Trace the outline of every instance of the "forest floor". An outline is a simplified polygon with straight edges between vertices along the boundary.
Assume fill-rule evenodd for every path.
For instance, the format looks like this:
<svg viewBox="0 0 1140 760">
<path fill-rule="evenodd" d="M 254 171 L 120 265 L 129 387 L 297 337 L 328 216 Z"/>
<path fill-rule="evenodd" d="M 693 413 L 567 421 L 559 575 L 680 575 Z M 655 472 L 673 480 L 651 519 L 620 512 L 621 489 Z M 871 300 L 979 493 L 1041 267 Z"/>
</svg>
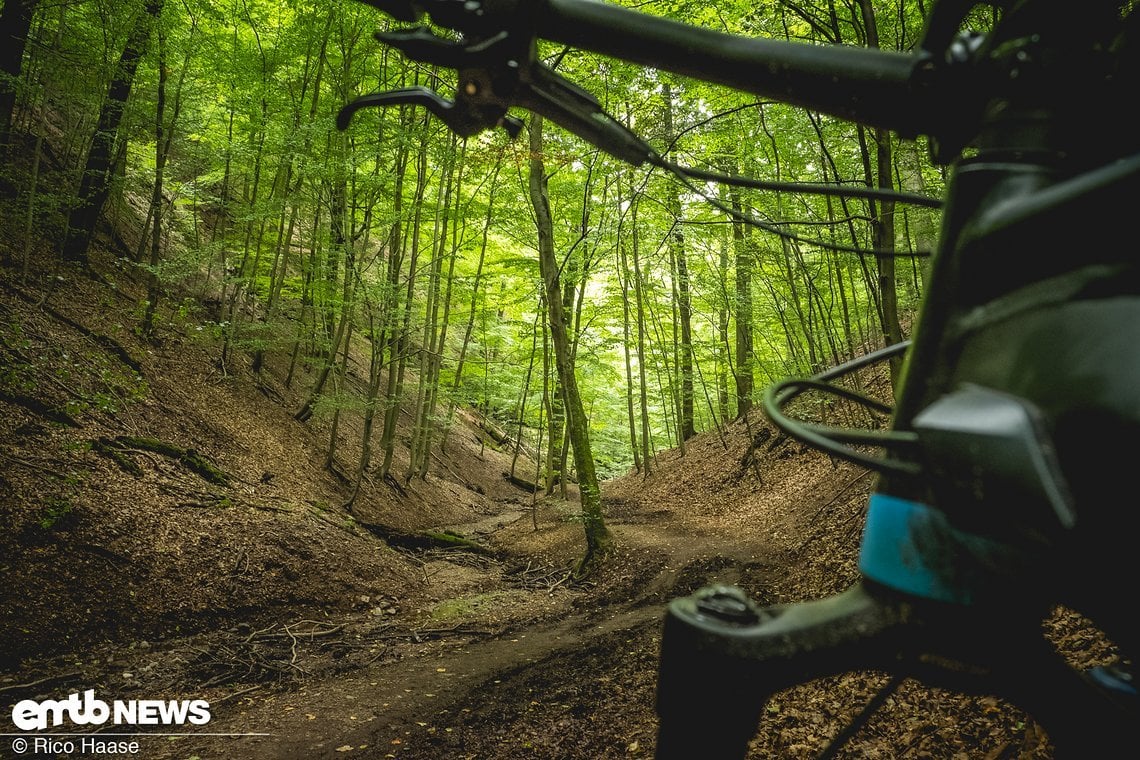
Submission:
<svg viewBox="0 0 1140 760">
<path fill-rule="evenodd" d="M 218 346 L 193 310 L 167 308 L 157 341 L 136 334 L 140 285 L 107 249 L 97 254 L 94 277 L 72 268 L 36 267 L 26 280 L 16 264 L 19 239 L 0 239 L 0 673 L 1 733 L 12 733 L 12 707 L 21 700 L 59 699 L 91 689 L 104 700 L 207 700 L 211 720 L 162 735 L 138 734 L 139 751 L 118 756 L 162 760 L 342 758 L 595 760 L 653 756 L 657 725 L 653 704 L 662 620 L 668 600 L 711 583 L 735 583 L 762 605 L 817 598 L 846 589 L 857 577 L 855 561 L 871 474 L 778 437 L 758 412 L 657 456 L 648 477 L 634 472 L 603 484 L 604 513 L 615 538 L 615 551 L 589 581 L 574 583 L 569 571 L 585 544 L 574 498 L 536 497 L 508 481 L 512 452 L 497 446 L 476 414 L 460 409 L 427 478 L 400 485 L 369 478 L 352 512 L 345 510 L 359 433 L 358 415 L 322 410 L 304 425 L 292 418 L 308 387 L 306 375 L 286 385 L 287 352 L 255 375 L 244 357 L 220 367 Z M 835 756 L 849 758 L 1051 758 L 1048 736 L 1020 711 L 994 698 L 957 696 L 907 681 Z M 882 673 L 854 672 L 783 691 L 766 707 L 751 758 L 815 758 L 888 680 Z M 1061 609 L 1046 624 L 1050 635 L 1075 663 L 1108 662 L 1112 646 L 1076 615 Z M 473 538 L 482 551 L 404 546 L 379 539 L 377 530 L 411 537 L 427 529 L 449 529 Z M 80 757 L 81 753 L 31 751 L 19 757 Z M 363 364 L 350 369 L 347 382 L 362 384 Z M 196 463 L 204 460 L 225 477 L 217 482 Z M 338 444 L 331 471 L 325 464 L 330 439 Z M 147 441 L 169 444 L 178 456 L 148 447 Z M 5 736 L 0 757 L 16 756 Z"/>
</svg>

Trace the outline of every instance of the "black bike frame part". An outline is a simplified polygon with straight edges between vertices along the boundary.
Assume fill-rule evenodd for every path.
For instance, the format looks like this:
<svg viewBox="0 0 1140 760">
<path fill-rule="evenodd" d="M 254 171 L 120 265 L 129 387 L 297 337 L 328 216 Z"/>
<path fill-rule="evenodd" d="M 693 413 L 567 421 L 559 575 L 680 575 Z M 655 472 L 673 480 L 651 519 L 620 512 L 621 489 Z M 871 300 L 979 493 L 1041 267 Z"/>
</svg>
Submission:
<svg viewBox="0 0 1140 760">
<path fill-rule="evenodd" d="M 540 38 L 715 83 L 909 136 L 947 134 L 972 150 L 954 166 L 940 237 L 892 420 L 892 430 L 911 433 L 918 414 L 967 383 L 1021 398 L 1041 413 L 1042 441 L 1055 440 L 1058 467 L 1072 491 L 1076 522 L 1060 534 L 1048 509 L 1027 516 L 1007 501 L 943 495 L 909 472 L 889 473 L 875 487 L 880 495 L 926 505 L 950 526 L 941 532 L 987 536 L 987 526 L 1015 524 L 1035 540 L 1009 549 L 1017 569 L 1009 572 L 1000 557 L 976 557 L 1002 592 L 975 603 L 950 604 L 892 590 L 867 578 L 845 595 L 760 610 L 736 593 L 713 589 L 673 602 L 664 625 L 657 706 L 661 720 L 658 758 L 743 758 L 768 694 L 834 672 L 880 668 L 969 692 L 988 692 L 1022 701 L 1059 743 L 1079 752 L 1082 731 L 1098 732 L 1088 742 L 1106 748 L 1121 746 L 1138 713 L 1135 704 L 1106 709 L 1102 695 L 1052 655 L 1041 635 L 1040 622 L 1053 604 L 1068 604 L 1089 615 L 1131 657 L 1140 646 L 1137 624 L 1114 582 L 1133 578 L 1140 515 L 1122 495 L 1132 492 L 1129 444 L 1140 438 L 1140 274 L 1129 220 L 1140 189 L 1140 171 L 1129 164 L 1140 152 L 1140 134 L 1129 111 L 1139 84 L 1136 21 L 1121 22 L 1121 0 L 1089 0 L 1078 9 L 1054 0 L 1009 0 L 984 44 L 914 54 L 737 37 L 589 0 L 420 0 L 433 20 L 475 42 L 501 32 L 518 48 L 514 66 L 535 66 L 533 42 Z M 931 31 L 932 45 L 943 45 L 968 2 L 952 0 Z M 373 0 L 412 19 L 420 4 Z"/>
<path fill-rule="evenodd" d="M 1041 411 L 1044 431 L 1056 444 L 1057 463 L 1072 491 L 1076 519 L 1060 533 L 1049 510 L 1028 514 L 1009 501 L 939 496 L 923 478 L 890 473 L 879 480 L 877 491 L 931 504 L 956 527 L 982 535 L 1012 524 L 1035 540 L 1021 548 L 1029 559 L 1014 572 L 994 571 L 995 598 L 951 610 L 866 582 L 856 588 L 876 587 L 881 608 L 850 594 L 757 613 L 751 626 L 710 624 L 692 611 L 694 602 L 673 602 L 664 628 L 658 701 L 662 719 L 694 709 L 707 714 L 718 676 L 726 684 L 751 683 L 760 700 L 779 689 L 829 674 L 877 666 L 961 691 L 997 694 L 1023 706 L 1045 726 L 1061 757 L 1079 757 L 1127 746 L 1138 705 L 1113 703 L 1052 652 L 1040 631 L 1040 620 L 1052 604 L 1066 604 L 1085 613 L 1131 658 L 1140 646 L 1140 634 L 1129 603 L 1117 590 L 1117 580 L 1133 577 L 1140 514 L 1123 497 L 1132 492 L 1130 459 L 1140 438 L 1140 286 L 1137 247 L 1126 224 L 1140 191 L 1140 140 L 1124 109 L 1135 91 L 1137 71 L 1113 69 L 1105 58 L 1122 29 L 1117 3 L 1093 2 L 1085 14 L 1049 0 L 1025 0 L 1010 7 L 982 51 L 993 74 L 971 132 L 976 150 L 954 167 L 940 239 L 892 422 L 894 430 L 909 431 L 920 412 L 968 383 L 1020 397 Z M 739 735 L 758 711 L 750 694 L 744 713 L 731 713 Z M 964 668 L 943 669 L 939 657 L 958 657 Z M 830 610 L 823 625 L 809 619 L 818 610 Z M 772 613 L 784 622 L 777 629 L 764 617 Z M 722 758 L 745 757 L 740 751 L 726 750 Z M 891 622 L 891 609 L 900 611 L 898 627 Z M 673 729 L 661 741 L 676 741 Z"/>
<path fill-rule="evenodd" d="M 1124 106 L 1135 86 L 1136 71 L 1106 69 L 1105 57 L 1122 25 L 1101 2 L 1075 17 L 1062 5 L 1035 0 L 1018 4 L 995 31 L 999 41 L 989 47 L 1011 74 L 997 85 L 979 128 L 978 151 L 955 167 L 938 250 L 908 360 L 892 426 L 907 431 L 924 409 L 968 383 L 1021 397 L 1041 411 L 1045 432 L 1055 442 L 1060 470 L 1074 493 L 1075 528 L 1052 542 L 1039 561 L 1050 572 L 1024 579 L 1028 588 L 1055 594 L 1043 581 L 1066 583 L 1064 602 L 1083 608 L 1095 600 L 1087 615 L 1120 618 L 1119 603 L 1097 590 L 1111 585 L 1113 572 L 1128 575 L 1139 523 L 1136 510 L 1121 508 L 1120 495 L 1131 489 L 1129 470 L 1113 467 L 1140 435 L 1140 257 L 1130 229 L 1120 223 L 1131 215 L 1140 186 L 1140 141 L 1134 129 L 1121 127 Z M 888 493 L 933 504 L 967 531 L 980 532 L 1016 523 L 1024 532 L 1056 533 L 1050 527 L 1019 512 L 1018 504 L 976 499 L 939 499 L 926 482 L 886 476 L 878 488 Z M 1140 643 L 1134 623 L 1121 625 L 1130 646 Z M 1062 84 L 1087 81 L 1080 94 Z"/>
<path fill-rule="evenodd" d="M 472 46 L 500 36 L 521 51 L 510 64 L 513 71 L 536 65 L 535 60 L 523 61 L 523 51 L 539 38 L 767 97 L 856 122 L 889 129 L 907 138 L 947 130 L 977 86 L 970 76 L 945 77 L 938 74 L 940 63 L 925 52 L 907 53 L 834 44 L 824 45 L 740 36 L 695 26 L 596 0 L 431 0 L 419 3 L 364 0 L 401 20 L 411 20 L 424 11 L 438 24 L 458 31 Z M 492 81 L 503 72 L 487 71 Z M 510 104 L 530 108 L 527 103 Z"/>
<path fill-rule="evenodd" d="M 764 608 L 755 607 L 739 588 L 711 587 L 670 603 L 664 626 L 656 706 L 659 718 L 656 760 L 737 759 L 747 756 L 748 743 L 762 722 L 765 703 L 776 693 L 808 681 L 854 671 L 887 672 L 964 694 L 998 696 L 1026 710 L 1045 726 L 1060 758 L 1105 757 L 1129 743 L 1139 713 L 1137 699 L 1115 699 L 1109 692 L 1070 668 L 1041 635 L 1039 622 L 1047 610 L 1026 600 L 1015 600 L 1007 607 L 986 607 L 966 616 L 956 605 L 916 603 L 868 582 L 826 599 Z"/>
<path fill-rule="evenodd" d="M 670 603 L 662 638 L 656 706 L 659 720 L 656 760 L 690 760 L 694 758 L 744 758 L 748 743 L 755 733 L 765 703 L 772 694 L 804 679 L 806 666 L 814 675 L 825 675 L 873 665 L 884 665 L 893 655 L 891 646 L 871 646 L 871 638 L 896 630 L 901 618 L 894 609 L 881 605 L 860 587 L 824 601 L 759 611 L 738 588 L 716 586 Z M 784 638 L 789 631 L 796 631 L 796 641 Z"/>
</svg>

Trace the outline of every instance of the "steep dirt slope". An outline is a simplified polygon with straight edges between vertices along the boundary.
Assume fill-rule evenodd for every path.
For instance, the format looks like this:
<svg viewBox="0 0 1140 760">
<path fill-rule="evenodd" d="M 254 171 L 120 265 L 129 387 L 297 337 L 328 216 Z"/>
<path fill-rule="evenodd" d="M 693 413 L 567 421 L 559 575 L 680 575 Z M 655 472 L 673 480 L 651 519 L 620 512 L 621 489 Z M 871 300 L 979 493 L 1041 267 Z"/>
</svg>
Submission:
<svg viewBox="0 0 1140 760">
<path fill-rule="evenodd" d="M 220 347 L 193 309 L 163 309 L 157 341 L 144 341 L 135 333 L 144 289 L 114 257 L 97 248 L 92 275 L 66 266 L 50 277 L 51 260 L 36 260 L 26 281 L 15 266 L 0 267 L 0 525 L 0 667 L 13 668 L 28 658 L 78 651 L 100 642 L 150 641 L 220 625 L 239 616 L 250 624 L 284 614 L 399 606 L 423 588 L 417 566 L 360 526 L 367 522 L 406 532 L 476 520 L 496 503 L 525 495 L 502 478 L 510 459 L 482 442 L 469 412 L 460 411 L 445 454 L 436 455 L 431 475 L 400 489 L 369 479 L 351 516 L 342 507 L 350 490 L 324 467 L 330 432 L 328 413 L 301 424 L 292 417 L 311 381 L 304 373 L 284 388 L 286 361 L 272 358 L 259 375 L 250 373 L 248 357 L 238 355 L 223 372 L 218 365 Z M 345 413 L 339 427 L 337 471 L 353 473 L 359 445 L 359 414 Z M 5 250 L 17 250 L 18 240 L 9 233 Z"/>
</svg>

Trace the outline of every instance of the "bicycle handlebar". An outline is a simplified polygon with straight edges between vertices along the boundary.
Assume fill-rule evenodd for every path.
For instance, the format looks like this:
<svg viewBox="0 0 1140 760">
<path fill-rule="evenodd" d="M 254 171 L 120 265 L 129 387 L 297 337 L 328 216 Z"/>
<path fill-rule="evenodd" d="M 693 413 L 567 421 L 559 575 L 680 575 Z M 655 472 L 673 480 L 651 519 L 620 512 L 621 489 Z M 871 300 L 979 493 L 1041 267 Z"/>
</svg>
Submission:
<svg viewBox="0 0 1140 760">
<path fill-rule="evenodd" d="M 864 124 L 891 129 L 910 138 L 937 128 L 941 113 L 915 72 L 928 69 L 932 59 L 927 55 L 894 52 L 844 45 L 823 45 L 738 36 L 641 13 L 595 0 L 543 0 L 536 4 L 536 32 L 542 38 L 628 61 L 767 97 Z"/>
<path fill-rule="evenodd" d="M 417 4 L 406 0 L 363 0 L 399 20 L 417 22 L 428 16 L 437 24 L 460 33 L 460 42 L 444 39 L 423 28 L 378 34 L 380 41 L 397 48 L 412 59 L 456 69 L 460 74 L 453 104 L 410 94 L 404 102 L 426 104 L 455 131 L 465 135 L 504 124 L 508 108 L 516 106 L 540 113 L 606 151 L 635 165 L 655 159 L 654 150 L 605 113 L 594 97 L 535 60 L 536 40 L 542 39 L 752 93 L 866 125 L 889 129 L 903 136 L 955 134 L 963 102 L 970 102 L 975 89 L 969 76 L 951 80 L 939 73 L 964 57 L 949 47 L 945 51 L 905 53 L 843 45 L 821 45 L 741 36 L 699 27 L 593 0 L 431 0 Z M 374 96 L 366 96 L 351 109 L 377 104 Z"/>
</svg>

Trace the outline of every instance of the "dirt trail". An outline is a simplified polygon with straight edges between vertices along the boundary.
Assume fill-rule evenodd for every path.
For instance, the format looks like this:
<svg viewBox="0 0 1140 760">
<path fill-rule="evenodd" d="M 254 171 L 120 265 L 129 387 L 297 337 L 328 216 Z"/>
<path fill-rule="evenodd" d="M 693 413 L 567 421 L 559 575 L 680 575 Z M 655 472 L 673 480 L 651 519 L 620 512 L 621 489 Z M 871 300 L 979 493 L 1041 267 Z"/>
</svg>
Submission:
<svg viewBox="0 0 1140 760">
<path fill-rule="evenodd" d="M 614 656 L 639 663 L 642 670 L 655 655 L 666 602 L 674 596 L 711 582 L 733 583 L 759 565 L 746 553 L 720 554 L 718 542 L 673 534 L 668 524 L 619 524 L 612 526 L 621 549 L 610 569 L 611 589 L 601 586 L 568 592 L 550 619 L 535 623 L 507 624 L 500 633 L 407 644 L 397 658 L 353 670 L 302 681 L 298 688 L 275 693 L 240 696 L 216 710 L 208 732 L 153 747 L 155 759 L 244 757 L 249 760 L 363 757 L 438 758 L 456 756 L 469 731 L 505 731 L 513 720 L 494 713 L 494 705 L 514 706 L 532 713 L 539 707 L 567 713 L 590 711 L 611 677 Z M 507 508 L 501 519 L 487 518 L 481 524 L 502 528 L 513 525 L 522 515 Z M 515 735 L 520 749 L 560 734 L 554 731 L 531 737 Z M 619 743 L 649 746 L 643 728 L 637 736 L 622 737 Z M 454 566 L 433 568 L 441 573 L 456 570 Z M 641 694 L 641 709 L 653 710 Z M 551 696 L 561 688 L 574 695 Z M 509 619 L 510 608 L 497 611 Z M 541 750 L 538 757 L 554 757 Z"/>
<path fill-rule="evenodd" d="M 274 736 L 202 741 L 192 740 L 165 757 L 183 757 L 188 753 L 206 757 L 240 757 L 255 760 L 274 758 L 344 758 L 346 745 L 354 750 L 372 749 L 371 756 L 382 746 L 386 752 L 414 742 L 414 734 L 447 731 L 465 707 L 476 699 L 493 699 L 497 687 L 526 667 L 538 667 L 560 654 L 584 649 L 591 640 L 618 632 L 635 631 L 644 636 L 655 629 L 663 608 L 657 605 L 613 612 L 602 618 L 577 615 L 551 625 L 534 626 L 476 642 L 443 648 L 402 661 L 327 679 L 253 704 L 210 724 L 213 731 L 242 733 L 264 731 Z"/>
<path fill-rule="evenodd" d="M 408 552 L 403 556 L 421 575 L 403 591 L 383 598 L 360 596 L 349 611 L 317 613 L 282 608 L 279 624 L 231 616 L 222 629 L 99 653 L 97 669 L 86 669 L 80 681 L 123 698 L 205 698 L 211 702 L 211 723 L 176 737 L 141 737 L 143 757 L 159 760 L 279 760 L 357 757 L 438 760 L 445 758 L 598 760 L 652 755 L 657 726 L 653 706 L 660 628 L 667 602 L 711 583 L 739 584 L 763 604 L 787 599 L 806 576 L 796 570 L 795 549 L 803 545 L 792 522 L 802 511 L 789 507 L 819 479 L 832 477 L 825 462 L 790 463 L 785 470 L 805 482 L 797 486 L 772 466 L 769 484 L 731 473 L 731 480 L 701 472 L 702 454 L 721 465 L 725 458 L 721 445 L 709 441 L 706 452 L 694 444 L 687 455 L 700 483 L 682 488 L 664 478 L 645 480 L 635 476 L 605 485 L 606 516 L 618 548 L 588 585 L 571 585 L 568 572 L 583 547 L 574 501 L 540 500 L 536 515 L 515 497 L 491 500 L 466 524 L 452 526 L 497 550 L 495 557 L 445 550 Z M 825 488 L 818 498 L 833 498 Z"/>
</svg>

